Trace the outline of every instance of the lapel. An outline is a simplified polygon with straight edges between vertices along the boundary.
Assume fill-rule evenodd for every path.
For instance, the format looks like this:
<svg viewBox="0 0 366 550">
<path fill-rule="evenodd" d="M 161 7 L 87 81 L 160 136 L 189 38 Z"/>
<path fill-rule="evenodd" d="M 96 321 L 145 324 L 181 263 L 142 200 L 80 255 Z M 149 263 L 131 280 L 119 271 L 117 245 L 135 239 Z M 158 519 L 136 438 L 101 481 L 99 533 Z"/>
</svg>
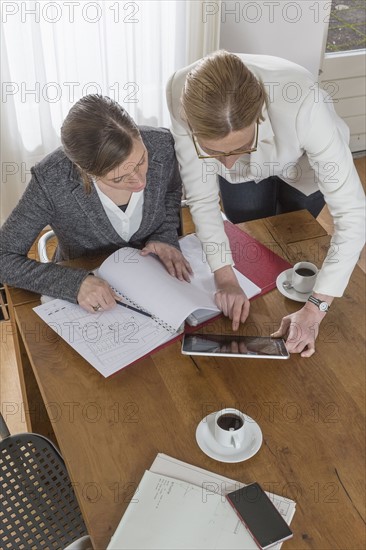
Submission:
<svg viewBox="0 0 366 550">
<path fill-rule="evenodd" d="M 264 120 L 259 126 L 258 147 L 256 152 L 251 155 L 253 161 L 258 163 L 261 166 L 263 166 L 263 162 L 271 162 L 275 160 L 277 156 L 276 148 L 275 143 L 275 138 L 271 122 L 269 116 L 268 110 L 265 107 L 264 114 Z"/>
<path fill-rule="evenodd" d="M 102 234 L 107 241 L 111 243 L 115 243 L 121 246 L 124 242 L 116 232 L 110 222 L 106 214 L 95 189 L 92 184 L 90 194 L 85 192 L 83 183 L 75 167 L 72 167 L 70 175 L 70 180 L 74 182 L 74 187 L 71 192 L 81 210 L 89 220 L 98 235 Z"/>
<path fill-rule="evenodd" d="M 142 220 L 140 227 L 131 237 L 130 241 L 137 241 L 142 239 L 146 239 L 151 232 L 152 225 L 155 221 L 160 212 L 164 211 L 162 203 L 163 203 L 163 188 L 165 188 L 163 181 L 163 164 L 160 159 L 158 152 L 150 152 L 148 145 L 150 144 L 144 142 L 149 152 L 149 165 L 147 175 L 147 182 L 144 194 L 144 200 Z"/>
</svg>

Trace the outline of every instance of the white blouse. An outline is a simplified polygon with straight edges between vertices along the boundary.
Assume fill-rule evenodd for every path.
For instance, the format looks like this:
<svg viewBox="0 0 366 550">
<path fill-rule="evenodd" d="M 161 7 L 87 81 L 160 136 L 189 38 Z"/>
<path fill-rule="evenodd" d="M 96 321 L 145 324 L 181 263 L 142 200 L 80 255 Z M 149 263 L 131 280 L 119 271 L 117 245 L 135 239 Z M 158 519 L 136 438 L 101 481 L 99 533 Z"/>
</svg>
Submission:
<svg viewBox="0 0 366 550">
<path fill-rule="evenodd" d="M 141 225 L 144 200 L 144 190 L 132 194 L 125 213 L 106 195 L 102 192 L 93 177 L 93 183 L 100 199 L 106 214 L 110 222 L 117 233 L 124 241 L 128 242 Z"/>
</svg>

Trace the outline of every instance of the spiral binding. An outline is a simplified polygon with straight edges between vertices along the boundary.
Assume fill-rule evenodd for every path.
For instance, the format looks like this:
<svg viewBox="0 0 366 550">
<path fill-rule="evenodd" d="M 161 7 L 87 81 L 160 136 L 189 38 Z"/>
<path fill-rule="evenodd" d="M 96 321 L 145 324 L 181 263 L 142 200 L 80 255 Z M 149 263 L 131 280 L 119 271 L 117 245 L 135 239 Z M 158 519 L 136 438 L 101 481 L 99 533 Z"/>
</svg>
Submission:
<svg viewBox="0 0 366 550">
<path fill-rule="evenodd" d="M 178 332 L 168 323 L 167 323 L 158 317 L 154 315 L 152 317 L 155 322 L 166 330 L 173 334 L 175 334 Z"/>
<path fill-rule="evenodd" d="M 114 291 L 118 295 L 125 299 L 129 304 L 137 309 L 150 315 L 154 322 L 165 329 L 175 335 L 177 331 L 168 323 L 161 319 L 155 315 L 152 314 L 144 308 L 138 303 L 132 300 L 127 296 L 116 289 L 112 287 Z"/>
</svg>

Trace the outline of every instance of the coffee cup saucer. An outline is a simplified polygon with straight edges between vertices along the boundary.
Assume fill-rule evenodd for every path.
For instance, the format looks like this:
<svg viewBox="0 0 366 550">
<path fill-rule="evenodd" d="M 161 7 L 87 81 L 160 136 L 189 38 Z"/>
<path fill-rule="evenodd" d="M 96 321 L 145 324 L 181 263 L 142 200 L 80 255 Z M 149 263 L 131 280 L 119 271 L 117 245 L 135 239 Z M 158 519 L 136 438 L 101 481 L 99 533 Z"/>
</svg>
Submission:
<svg viewBox="0 0 366 550">
<path fill-rule="evenodd" d="M 214 424 L 217 411 L 206 416 L 198 425 L 196 432 L 196 441 L 201 450 L 209 457 L 221 462 L 234 463 L 241 462 L 250 458 L 256 454 L 260 448 L 263 440 L 261 429 L 257 423 L 250 417 L 245 414 L 245 435 L 243 444 L 240 448 L 226 447 L 219 444 L 214 437 Z"/>
<path fill-rule="evenodd" d="M 287 281 L 288 282 L 292 282 L 292 276 L 293 268 L 291 268 L 286 270 L 279 274 L 276 280 L 276 285 L 281 294 L 290 299 L 299 302 L 305 303 L 308 299 L 312 292 L 304 293 L 298 293 L 294 288 L 286 289 L 283 287 L 283 283 Z"/>
</svg>

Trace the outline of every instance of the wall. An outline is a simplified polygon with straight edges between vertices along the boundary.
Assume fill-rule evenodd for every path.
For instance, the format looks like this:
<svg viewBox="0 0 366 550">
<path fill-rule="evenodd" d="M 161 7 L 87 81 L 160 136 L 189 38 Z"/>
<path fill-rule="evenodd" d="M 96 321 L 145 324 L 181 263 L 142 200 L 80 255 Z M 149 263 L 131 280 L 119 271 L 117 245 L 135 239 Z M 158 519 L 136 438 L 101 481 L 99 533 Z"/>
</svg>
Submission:
<svg viewBox="0 0 366 550">
<path fill-rule="evenodd" d="M 254 1 L 221 1 L 221 24 L 220 47 L 229 51 L 239 53 L 265 54 L 279 56 L 302 65 L 312 72 L 315 78 L 317 78 L 325 49 L 325 42 L 327 33 L 331 2 L 323 0 L 299 0 L 295 1 L 281 0 L 258 0 Z M 209 11 L 214 9 L 215 2 L 206 2 L 206 12 L 208 17 Z"/>
<path fill-rule="evenodd" d="M 352 152 L 366 151 L 366 83 L 365 79 L 366 59 L 366 54 L 364 49 L 351 52 L 343 52 L 340 54 L 326 54 L 323 64 L 320 80 L 320 85 L 327 90 L 333 99 L 335 109 L 347 124 L 350 129 L 350 147 Z"/>
</svg>

